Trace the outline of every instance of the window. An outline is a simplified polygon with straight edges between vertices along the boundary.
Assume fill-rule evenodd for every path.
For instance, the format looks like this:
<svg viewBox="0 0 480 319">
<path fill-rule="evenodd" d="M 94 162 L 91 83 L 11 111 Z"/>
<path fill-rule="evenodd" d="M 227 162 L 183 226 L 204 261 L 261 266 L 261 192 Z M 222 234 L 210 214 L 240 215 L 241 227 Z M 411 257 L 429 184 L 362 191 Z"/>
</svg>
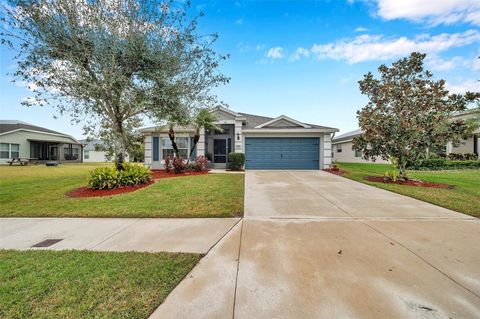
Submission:
<svg viewBox="0 0 480 319">
<path fill-rule="evenodd" d="M 84 151 L 84 159 L 89 159 L 89 151 Z"/>
<path fill-rule="evenodd" d="M 187 137 L 177 137 L 176 140 L 177 146 L 179 150 L 179 156 L 186 159 L 188 155 L 189 151 L 189 138 Z M 174 153 L 171 142 L 169 138 L 170 137 L 162 137 L 162 158 L 164 159 L 168 156 L 174 156 Z"/>
<path fill-rule="evenodd" d="M 341 153 L 342 151 L 342 145 L 341 144 L 337 144 L 337 153 Z"/>
<path fill-rule="evenodd" d="M 355 150 L 355 157 L 362 157 L 362 152 L 357 150 Z"/>
<path fill-rule="evenodd" d="M 18 158 L 20 157 L 19 148 L 20 145 L 18 144 L 0 143 L 0 158 L 3 159 Z"/>
</svg>

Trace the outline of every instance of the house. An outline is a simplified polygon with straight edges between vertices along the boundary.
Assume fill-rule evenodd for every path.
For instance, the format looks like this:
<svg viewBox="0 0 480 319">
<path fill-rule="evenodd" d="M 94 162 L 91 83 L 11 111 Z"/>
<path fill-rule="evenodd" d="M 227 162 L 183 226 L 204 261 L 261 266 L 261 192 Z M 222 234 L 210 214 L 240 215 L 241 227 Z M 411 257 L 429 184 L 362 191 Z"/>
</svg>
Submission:
<svg viewBox="0 0 480 319">
<path fill-rule="evenodd" d="M 472 153 L 476 154 L 478 159 L 480 159 L 480 152 L 479 154 L 480 146 L 480 142 L 479 138 L 480 134 L 480 126 L 475 130 L 470 137 L 464 140 L 458 145 L 453 145 L 452 143 L 448 143 L 446 147 L 446 154 L 455 153 Z M 477 109 L 472 109 L 456 114 L 451 117 L 454 119 L 461 119 L 466 120 L 471 119 L 476 120 L 479 125 L 480 123 L 480 108 L 475 108 Z"/>
<path fill-rule="evenodd" d="M 319 169 L 328 168 L 331 163 L 331 134 L 339 130 L 334 128 L 304 123 L 288 117 L 284 115 L 274 118 L 236 112 L 223 107 L 217 107 L 211 110 L 218 120 L 216 123 L 222 127 L 223 131 L 206 131 L 202 128 L 200 138 L 194 155 L 204 155 L 212 161 L 215 168 L 225 168 L 230 152 L 244 152 L 246 157 L 245 169 Z M 141 129 L 145 144 L 145 165 L 154 169 L 163 169 L 164 157 L 174 154 L 168 135 L 168 126 L 160 126 Z M 179 153 L 183 158 L 187 157 L 193 142 L 194 127 L 176 127 L 175 132 Z"/>
<path fill-rule="evenodd" d="M 111 162 L 115 160 L 114 156 L 108 156 L 107 152 L 107 148 L 104 142 L 99 139 L 95 139 L 91 140 L 83 139 L 85 140 L 78 140 L 84 145 L 83 152 L 83 162 Z M 125 162 L 129 162 L 129 156 L 126 152 L 125 157 Z"/>
<path fill-rule="evenodd" d="M 390 162 L 379 157 L 377 157 L 375 162 L 370 161 L 366 160 L 362 157 L 362 152 L 353 150 L 353 138 L 361 135 L 362 131 L 358 128 L 357 130 L 351 131 L 338 136 L 335 136 L 332 140 L 332 160 L 339 162 L 365 163 L 378 163 L 383 164 Z"/>
<path fill-rule="evenodd" d="M 0 120 L 0 163 L 4 164 L 10 161 L 14 158 L 28 159 L 39 162 L 50 161 L 56 161 L 62 163 L 78 163 L 82 162 L 82 144 L 74 138 L 69 135 L 27 123 L 15 120 Z"/>
</svg>

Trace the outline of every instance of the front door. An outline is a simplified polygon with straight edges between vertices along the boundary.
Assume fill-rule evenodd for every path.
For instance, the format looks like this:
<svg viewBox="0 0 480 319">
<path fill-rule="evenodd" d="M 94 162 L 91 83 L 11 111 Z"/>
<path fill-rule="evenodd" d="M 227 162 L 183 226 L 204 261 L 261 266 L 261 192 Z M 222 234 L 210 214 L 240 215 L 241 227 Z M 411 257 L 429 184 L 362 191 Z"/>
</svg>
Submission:
<svg viewBox="0 0 480 319">
<path fill-rule="evenodd" d="M 216 163 L 226 163 L 227 161 L 227 140 L 225 139 L 214 139 L 214 154 L 213 162 Z"/>
</svg>

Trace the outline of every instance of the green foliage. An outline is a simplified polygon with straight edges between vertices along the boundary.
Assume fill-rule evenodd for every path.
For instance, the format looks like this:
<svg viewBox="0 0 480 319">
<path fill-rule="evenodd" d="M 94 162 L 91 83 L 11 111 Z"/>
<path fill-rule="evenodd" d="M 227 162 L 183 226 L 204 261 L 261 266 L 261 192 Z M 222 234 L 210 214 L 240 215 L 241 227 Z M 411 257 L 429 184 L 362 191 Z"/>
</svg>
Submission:
<svg viewBox="0 0 480 319">
<path fill-rule="evenodd" d="M 480 169 L 480 160 L 458 160 L 436 159 L 425 159 L 414 165 L 410 166 L 409 169 L 420 170 L 443 170 L 464 169 Z"/>
<path fill-rule="evenodd" d="M 185 172 L 186 170 L 187 172 L 188 166 L 186 160 L 180 157 L 176 157 L 168 156 L 169 157 L 165 158 L 165 162 L 164 166 L 166 171 L 168 172 L 172 172 L 176 174 L 180 174 Z"/>
<path fill-rule="evenodd" d="M 104 167 L 98 168 L 90 172 L 90 175 L 88 181 L 88 186 L 92 189 L 113 189 L 125 186 L 138 185 L 146 183 L 151 180 L 151 174 L 148 169 L 140 165 L 136 165 L 127 163 L 123 163 L 123 170 L 118 170 L 114 167 Z"/>
<path fill-rule="evenodd" d="M 447 155 L 447 158 L 450 160 L 460 161 L 463 160 L 468 160 L 473 161 L 478 159 L 478 156 L 474 153 L 451 153 Z"/>
<path fill-rule="evenodd" d="M 353 139 L 353 149 L 363 152 L 363 157 L 374 161 L 378 156 L 386 160 L 392 156 L 398 160 L 397 165 L 401 177 L 406 177 L 406 167 L 408 163 L 415 164 L 424 159 L 429 150 L 444 148 L 447 142 L 458 143 L 463 136 L 471 131 L 471 124 L 461 119 L 451 120 L 452 114 L 466 110 L 467 106 L 479 98 L 480 93 L 450 94 L 445 88 L 445 80 L 435 81 L 431 72 L 423 69 L 423 61 L 426 55 L 414 51 L 409 57 L 401 59 L 389 67 L 382 65 L 378 68 L 379 74 L 378 80 L 370 71 L 359 83 L 361 93 L 367 96 L 369 100 L 367 105 L 357 112 L 360 127 L 364 134 Z"/>
<path fill-rule="evenodd" d="M 199 172 L 208 170 L 207 169 L 208 159 L 204 156 L 197 156 L 192 164 L 190 164 L 189 169 Z"/>
<path fill-rule="evenodd" d="M 243 153 L 239 153 L 233 152 L 229 154 L 229 161 L 228 165 L 229 169 L 234 170 L 232 171 L 237 171 L 242 169 L 244 165 L 245 161 L 245 154 Z"/>
<path fill-rule="evenodd" d="M 390 158 L 391 164 L 390 170 L 385 172 L 384 175 L 384 179 L 389 180 L 395 182 L 399 179 L 400 175 L 400 173 L 398 167 L 398 160 L 394 157 L 392 157 Z M 406 179 L 406 175 L 401 177 L 404 179 Z"/>
</svg>

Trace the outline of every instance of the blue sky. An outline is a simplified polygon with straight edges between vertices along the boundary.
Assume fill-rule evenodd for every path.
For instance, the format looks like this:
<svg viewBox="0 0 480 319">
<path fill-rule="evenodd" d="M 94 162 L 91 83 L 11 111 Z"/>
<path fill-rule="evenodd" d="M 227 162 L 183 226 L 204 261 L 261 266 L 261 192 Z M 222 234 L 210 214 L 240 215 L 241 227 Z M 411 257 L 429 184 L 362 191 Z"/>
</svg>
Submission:
<svg viewBox="0 0 480 319">
<path fill-rule="evenodd" d="M 305 122 L 338 127 L 342 133 L 357 128 L 356 113 L 368 101 L 360 94 L 357 83 L 367 71 L 375 71 L 380 64 L 393 62 L 415 50 L 428 53 L 426 64 L 436 77 L 445 79 L 451 91 L 480 90 L 480 62 L 476 57 L 480 56 L 480 1 L 468 0 L 454 0 L 430 1 L 426 0 L 330 1 L 273 1 L 192 1 L 192 10 L 201 10 L 206 14 L 200 21 L 199 32 L 204 33 L 216 32 L 221 36 L 215 46 L 220 53 L 229 53 L 232 57 L 221 66 L 222 72 L 232 78 L 229 84 L 216 90 L 220 98 L 236 111 L 274 117 L 283 114 Z M 78 138 L 82 137 L 81 125 L 71 125 L 68 115 L 53 119 L 54 109 L 46 107 L 27 108 L 20 105 L 21 100 L 29 96 L 30 92 L 20 85 L 11 83 L 6 73 L 14 71 L 15 65 L 12 53 L 1 47 L 0 119 L 16 119 L 68 133 Z"/>
</svg>

